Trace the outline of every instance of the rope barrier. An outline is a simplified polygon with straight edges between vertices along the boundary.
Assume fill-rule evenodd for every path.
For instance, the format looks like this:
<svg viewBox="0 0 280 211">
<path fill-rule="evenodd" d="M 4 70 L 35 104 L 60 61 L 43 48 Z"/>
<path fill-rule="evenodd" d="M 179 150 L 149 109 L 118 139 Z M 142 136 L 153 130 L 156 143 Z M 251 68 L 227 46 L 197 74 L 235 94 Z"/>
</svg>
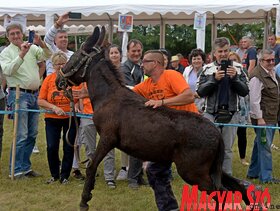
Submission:
<svg viewBox="0 0 280 211">
<path fill-rule="evenodd" d="M 48 110 L 44 110 L 28 109 L 17 109 L 19 110 L 6 111 L 0 110 L 0 114 L 13 114 L 17 112 L 28 112 L 43 113 L 55 113 L 53 112 Z M 92 118 L 93 115 L 91 114 L 77 113 L 77 117 L 85 118 L 89 119 L 93 119 Z M 68 115 L 66 116 L 74 116 L 70 113 L 72 112 L 64 112 Z"/>
<path fill-rule="evenodd" d="M 280 127 L 278 126 L 269 126 L 265 125 L 261 126 L 260 125 L 242 124 L 233 124 L 217 123 L 213 123 L 217 126 L 230 127 L 238 127 L 255 128 L 265 128 L 276 129 L 280 129 Z M 21 112 L 28 112 L 45 113 L 55 113 L 49 110 L 45 110 L 27 109 L 17 109 L 19 110 L 7 111 L 0 110 L 0 114 L 13 114 L 18 111 Z M 93 114 L 91 114 L 77 113 L 77 117 L 89 119 L 92 119 Z M 64 112 L 68 115 L 66 116 L 72 116 L 74 115 L 70 113 L 72 112 Z"/>
</svg>

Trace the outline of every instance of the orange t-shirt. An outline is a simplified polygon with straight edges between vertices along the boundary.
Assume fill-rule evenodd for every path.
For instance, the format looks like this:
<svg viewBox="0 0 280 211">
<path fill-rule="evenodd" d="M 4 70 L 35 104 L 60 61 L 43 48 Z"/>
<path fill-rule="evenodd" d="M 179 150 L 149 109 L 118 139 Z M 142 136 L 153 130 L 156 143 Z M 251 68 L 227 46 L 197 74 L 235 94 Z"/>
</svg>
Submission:
<svg viewBox="0 0 280 211">
<path fill-rule="evenodd" d="M 89 97 L 85 97 L 87 98 L 80 99 L 80 108 L 82 113 L 87 114 L 93 114 L 93 110 L 90 99 Z M 87 89 L 87 86 L 85 82 L 81 84 L 84 89 Z"/>
<path fill-rule="evenodd" d="M 146 79 L 146 80 L 139 84 L 135 86 L 133 90 L 137 93 L 148 99 L 158 100 L 171 98 L 176 96 L 180 94 L 185 90 L 190 88 L 183 76 L 179 73 L 173 70 L 164 70 L 157 83 L 153 83 L 151 78 Z M 177 106 L 168 106 L 171 108 L 178 110 L 183 110 L 198 113 L 198 111 L 194 103 L 189 104 Z"/>
<path fill-rule="evenodd" d="M 82 108 L 82 113 L 87 114 L 93 114 L 93 110 L 90 99 L 89 97 L 82 99 L 83 109 Z M 87 90 L 87 86 L 86 83 L 83 83 L 83 85 Z"/>
<path fill-rule="evenodd" d="M 55 84 L 56 77 L 56 73 L 54 72 L 45 78 L 40 89 L 40 93 L 39 94 L 38 99 L 43 99 L 56 106 L 62 109 L 63 109 L 64 112 L 69 112 L 70 110 L 70 100 L 66 97 L 64 95 L 64 91 L 58 91 Z M 54 113 L 45 113 L 45 118 L 53 118 L 62 119 L 69 118 L 69 116 L 60 116 Z M 81 85 L 80 86 L 76 86 L 72 88 L 75 90 L 77 90 L 81 89 Z M 77 102 L 77 101 L 78 100 L 74 101 Z"/>
<path fill-rule="evenodd" d="M 91 103 L 90 98 L 86 97 L 88 98 L 84 98 L 83 101 L 83 113 L 88 114 L 93 114 L 93 109 Z"/>
</svg>

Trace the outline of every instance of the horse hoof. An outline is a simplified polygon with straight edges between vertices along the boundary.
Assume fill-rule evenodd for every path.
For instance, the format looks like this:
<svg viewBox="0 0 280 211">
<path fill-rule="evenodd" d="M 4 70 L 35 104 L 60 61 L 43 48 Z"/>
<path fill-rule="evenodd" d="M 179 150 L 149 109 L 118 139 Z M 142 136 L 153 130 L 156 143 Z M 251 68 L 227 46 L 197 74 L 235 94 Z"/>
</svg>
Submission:
<svg viewBox="0 0 280 211">
<path fill-rule="evenodd" d="M 89 210 L 89 206 L 86 204 L 84 204 L 80 203 L 80 211 L 88 211 Z"/>
</svg>

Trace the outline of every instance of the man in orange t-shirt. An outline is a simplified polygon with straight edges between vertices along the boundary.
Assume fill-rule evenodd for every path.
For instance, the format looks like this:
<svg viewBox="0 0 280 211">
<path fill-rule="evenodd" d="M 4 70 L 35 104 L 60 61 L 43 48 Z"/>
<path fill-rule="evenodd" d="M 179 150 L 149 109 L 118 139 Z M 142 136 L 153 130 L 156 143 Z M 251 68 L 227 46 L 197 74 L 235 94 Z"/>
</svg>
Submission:
<svg viewBox="0 0 280 211">
<path fill-rule="evenodd" d="M 194 95 L 189 86 L 181 74 L 173 70 L 164 70 L 164 59 L 162 53 L 157 50 L 150 50 L 145 53 L 142 61 L 142 65 L 145 75 L 150 76 L 145 81 L 135 86 L 133 90 L 137 93 L 150 100 L 145 103 L 146 106 L 151 106 L 155 108 L 162 106 L 167 106 L 174 109 L 194 112 L 199 113 L 194 103 Z M 159 211 L 172 210 L 178 210 L 178 204 L 172 191 L 170 183 L 171 173 L 171 163 L 165 163 L 149 162 L 147 169 L 147 174 L 150 186 L 153 188 L 157 205 Z"/>
</svg>

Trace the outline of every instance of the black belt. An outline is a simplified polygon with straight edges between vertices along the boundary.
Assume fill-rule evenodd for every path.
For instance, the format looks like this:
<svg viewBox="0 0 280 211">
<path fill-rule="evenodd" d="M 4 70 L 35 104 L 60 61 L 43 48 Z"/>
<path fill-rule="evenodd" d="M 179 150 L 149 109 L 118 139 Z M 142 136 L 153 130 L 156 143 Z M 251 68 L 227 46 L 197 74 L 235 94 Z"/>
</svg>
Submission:
<svg viewBox="0 0 280 211">
<path fill-rule="evenodd" d="M 34 94 L 38 92 L 38 90 L 32 90 L 20 88 L 18 89 L 22 92 L 33 94 Z M 8 89 L 13 90 L 15 91 L 17 89 L 15 87 L 11 87 Z"/>
</svg>

